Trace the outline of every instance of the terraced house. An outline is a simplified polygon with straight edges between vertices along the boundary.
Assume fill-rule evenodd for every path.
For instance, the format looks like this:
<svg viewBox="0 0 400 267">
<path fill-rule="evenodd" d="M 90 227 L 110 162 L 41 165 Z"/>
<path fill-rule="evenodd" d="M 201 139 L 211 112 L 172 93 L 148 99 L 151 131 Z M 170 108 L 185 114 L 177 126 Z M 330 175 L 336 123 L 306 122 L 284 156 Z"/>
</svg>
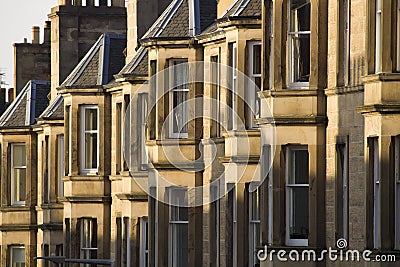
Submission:
<svg viewBox="0 0 400 267">
<path fill-rule="evenodd" d="M 37 79 L 28 82 L 0 118 L 1 183 L 0 208 L 0 266 L 50 266 L 50 262 L 35 257 L 45 257 L 49 260 L 74 260 L 63 266 L 92 266 L 97 259 L 118 266 L 399 266 L 400 240 L 399 107 L 400 7 L 398 1 L 370 0 L 192 0 L 60 1 L 48 16 L 46 45 L 50 42 L 50 68 L 41 69 Z M 312 260 L 311 250 L 318 254 L 328 247 L 352 252 L 370 250 L 370 260 L 330 259 Z M 275 254 L 264 258 L 267 248 L 294 256 L 307 252 L 311 261 L 283 261 Z M 36 74 L 20 65 L 33 78 Z M 43 76 L 50 77 L 50 81 L 39 80 Z"/>
</svg>

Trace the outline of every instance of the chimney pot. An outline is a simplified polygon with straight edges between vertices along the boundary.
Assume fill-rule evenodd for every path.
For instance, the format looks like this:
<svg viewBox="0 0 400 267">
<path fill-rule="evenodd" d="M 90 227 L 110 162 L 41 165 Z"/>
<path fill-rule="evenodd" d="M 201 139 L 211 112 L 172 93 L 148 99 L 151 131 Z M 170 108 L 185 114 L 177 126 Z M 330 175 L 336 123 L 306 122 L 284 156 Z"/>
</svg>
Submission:
<svg viewBox="0 0 400 267">
<path fill-rule="evenodd" d="M 93 0 L 87 0 L 86 3 L 87 6 L 94 6 L 95 5 L 95 1 Z"/>
<path fill-rule="evenodd" d="M 46 43 L 50 42 L 51 32 L 51 21 L 46 21 L 44 27 L 44 43 Z"/>
<path fill-rule="evenodd" d="M 28 42 L 27 38 L 24 38 L 24 43 L 27 43 Z"/>
<path fill-rule="evenodd" d="M 32 29 L 32 44 L 39 44 L 40 42 L 40 28 L 37 26 L 33 26 Z"/>
</svg>

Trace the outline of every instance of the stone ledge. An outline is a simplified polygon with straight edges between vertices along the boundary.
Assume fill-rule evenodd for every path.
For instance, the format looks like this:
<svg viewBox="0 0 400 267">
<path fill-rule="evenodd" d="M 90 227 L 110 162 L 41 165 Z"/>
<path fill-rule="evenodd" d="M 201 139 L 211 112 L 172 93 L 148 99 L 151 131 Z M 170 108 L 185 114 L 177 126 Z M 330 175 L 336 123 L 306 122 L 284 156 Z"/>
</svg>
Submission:
<svg viewBox="0 0 400 267">
<path fill-rule="evenodd" d="M 360 106 L 356 108 L 358 113 L 365 114 L 375 114 L 373 113 L 380 114 L 400 114 L 400 104 L 376 104 L 374 105 L 370 105 Z"/>
</svg>

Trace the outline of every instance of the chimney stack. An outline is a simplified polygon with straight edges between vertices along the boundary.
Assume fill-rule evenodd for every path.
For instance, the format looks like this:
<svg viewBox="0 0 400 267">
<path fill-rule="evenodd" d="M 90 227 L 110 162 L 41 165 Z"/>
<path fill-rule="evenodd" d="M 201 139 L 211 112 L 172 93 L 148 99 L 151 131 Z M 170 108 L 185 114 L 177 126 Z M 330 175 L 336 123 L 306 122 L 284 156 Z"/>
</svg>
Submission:
<svg viewBox="0 0 400 267">
<path fill-rule="evenodd" d="M 93 0 L 87 0 L 86 2 L 86 6 L 94 6 L 95 5 L 95 1 Z"/>
<path fill-rule="evenodd" d="M 32 29 L 32 44 L 39 44 L 40 42 L 40 28 L 37 26 L 33 26 Z"/>
<path fill-rule="evenodd" d="M 99 0 L 99 6 L 107 6 L 108 5 L 108 1 L 106 0 Z"/>
<path fill-rule="evenodd" d="M 44 27 L 44 43 L 48 43 L 50 42 L 51 32 L 51 21 L 46 21 Z"/>
</svg>

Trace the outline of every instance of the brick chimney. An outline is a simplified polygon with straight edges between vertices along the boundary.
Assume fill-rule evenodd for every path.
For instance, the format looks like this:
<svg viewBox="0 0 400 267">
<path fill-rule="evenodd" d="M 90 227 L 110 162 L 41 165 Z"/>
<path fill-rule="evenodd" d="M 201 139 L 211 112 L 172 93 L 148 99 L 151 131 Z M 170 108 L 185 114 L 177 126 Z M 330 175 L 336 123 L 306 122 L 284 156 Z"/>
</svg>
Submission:
<svg viewBox="0 0 400 267">
<path fill-rule="evenodd" d="M 51 39 L 50 41 L 51 35 L 51 21 L 46 21 L 44 27 L 44 43 L 50 43 Z"/>
</svg>

